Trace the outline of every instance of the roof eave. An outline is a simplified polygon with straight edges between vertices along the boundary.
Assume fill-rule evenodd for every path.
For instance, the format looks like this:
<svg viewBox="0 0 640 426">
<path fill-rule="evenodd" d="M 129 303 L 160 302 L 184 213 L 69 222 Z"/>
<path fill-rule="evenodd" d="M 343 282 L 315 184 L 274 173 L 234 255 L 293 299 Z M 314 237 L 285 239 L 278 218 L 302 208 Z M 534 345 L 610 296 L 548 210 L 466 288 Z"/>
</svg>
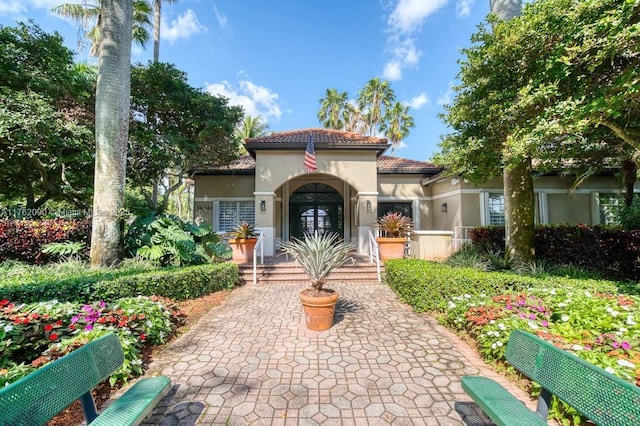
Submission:
<svg viewBox="0 0 640 426">
<path fill-rule="evenodd" d="M 333 150 L 346 150 L 344 149 L 356 150 L 377 151 L 376 157 L 382 155 L 391 145 L 387 143 L 381 144 L 375 144 L 369 143 L 365 144 L 357 143 L 347 143 L 331 144 L 315 145 L 315 151 Z M 304 151 L 306 148 L 306 144 L 296 143 L 246 143 L 245 147 L 251 156 L 255 159 L 256 151 L 267 150 L 271 151 L 298 150 Z"/>
</svg>

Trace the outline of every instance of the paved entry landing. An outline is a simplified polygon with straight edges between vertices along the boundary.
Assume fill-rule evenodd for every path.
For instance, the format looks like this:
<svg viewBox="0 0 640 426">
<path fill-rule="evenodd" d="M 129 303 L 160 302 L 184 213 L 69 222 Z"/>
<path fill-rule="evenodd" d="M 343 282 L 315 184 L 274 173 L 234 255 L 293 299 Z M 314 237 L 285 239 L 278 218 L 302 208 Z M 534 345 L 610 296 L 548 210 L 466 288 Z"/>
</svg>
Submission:
<svg viewBox="0 0 640 426">
<path fill-rule="evenodd" d="M 417 314 L 399 300 L 386 284 L 353 282 L 331 284 L 341 295 L 333 328 L 324 332 L 307 331 L 297 294 L 305 285 L 289 283 L 249 284 L 235 290 L 222 305 L 214 308 L 190 330 L 157 355 L 147 374 L 161 373 L 171 377 L 173 389 L 147 420 L 149 424 L 176 425 L 386 425 L 484 425 L 490 423 L 460 387 L 460 377 L 465 374 L 481 374 L 496 378 L 523 400 L 526 395 L 492 372 L 468 347 L 429 316 Z"/>
</svg>

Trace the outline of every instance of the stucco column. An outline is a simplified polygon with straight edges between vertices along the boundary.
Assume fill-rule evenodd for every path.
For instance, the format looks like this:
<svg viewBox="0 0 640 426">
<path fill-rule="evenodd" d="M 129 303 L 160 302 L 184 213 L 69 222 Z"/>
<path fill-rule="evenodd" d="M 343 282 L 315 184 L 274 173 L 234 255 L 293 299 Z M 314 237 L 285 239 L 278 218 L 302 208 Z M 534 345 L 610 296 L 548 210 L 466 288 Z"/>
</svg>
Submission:
<svg viewBox="0 0 640 426">
<path fill-rule="evenodd" d="M 265 256 L 273 256 L 275 253 L 276 244 L 275 239 L 275 199 L 276 194 L 273 192 L 254 192 L 255 202 L 255 229 L 261 232 L 264 236 L 264 252 Z"/>
<path fill-rule="evenodd" d="M 369 255 L 369 231 L 375 236 L 374 226 L 377 219 L 377 200 L 378 192 L 358 192 L 356 199 L 356 207 L 355 216 L 358 232 L 358 245 L 357 250 L 358 254 L 365 255 Z"/>
</svg>

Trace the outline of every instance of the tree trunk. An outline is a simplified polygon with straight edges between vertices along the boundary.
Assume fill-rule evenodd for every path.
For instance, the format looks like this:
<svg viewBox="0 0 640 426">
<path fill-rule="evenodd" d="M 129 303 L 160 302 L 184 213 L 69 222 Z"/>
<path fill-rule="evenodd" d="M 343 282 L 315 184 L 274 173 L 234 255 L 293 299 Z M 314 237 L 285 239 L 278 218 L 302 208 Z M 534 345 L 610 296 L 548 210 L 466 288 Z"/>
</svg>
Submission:
<svg viewBox="0 0 640 426">
<path fill-rule="evenodd" d="M 534 258 L 533 238 L 534 234 L 534 213 L 533 180 L 531 169 L 531 158 L 515 166 L 505 167 L 503 174 L 505 205 L 505 256 L 516 263 L 532 262 Z M 509 20 L 519 15 L 521 10 L 521 0 L 490 0 L 490 11 L 503 20 Z"/>
<path fill-rule="evenodd" d="M 512 260 L 517 265 L 531 262 L 535 259 L 534 246 L 534 201 L 533 182 L 531 158 L 510 167 L 505 167 L 504 178 L 505 220 L 506 224 L 505 235 L 505 253 L 508 259 Z"/>
<path fill-rule="evenodd" d="M 153 62 L 158 62 L 159 60 L 160 33 L 161 17 L 161 6 L 162 0 L 154 0 L 154 45 L 153 58 Z"/>
<path fill-rule="evenodd" d="M 92 234 L 90 258 L 92 266 L 111 266 L 121 259 L 123 252 L 122 242 L 124 227 L 123 209 L 126 172 L 126 156 L 130 109 L 130 71 L 133 9 L 131 0 L 101 0 L 101 33 L 99 63 L 96 91 L 95 123 L 96 141 Z"/>
<path fill-rule="evenodd" d="M 631 206 L 633 202 L 634 194 L 634 189 L 637 178 L 637 166 L 634 160 L 628 159 L 624 159 L 622 162 L 622 178 L 625 192 L 624 193 L 625 206 Z"/>
</svg>

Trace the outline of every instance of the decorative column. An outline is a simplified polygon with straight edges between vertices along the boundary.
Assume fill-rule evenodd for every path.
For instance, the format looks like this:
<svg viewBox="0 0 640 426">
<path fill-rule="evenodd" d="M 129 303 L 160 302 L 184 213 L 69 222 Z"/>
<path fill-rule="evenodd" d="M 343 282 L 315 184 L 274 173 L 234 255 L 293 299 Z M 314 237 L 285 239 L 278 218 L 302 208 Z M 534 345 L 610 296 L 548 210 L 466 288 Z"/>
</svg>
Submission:
<svg viewBox="0 0 640 426">
<path fill-rule="evenodd" d="M 276 247 L 275 240 L 275 198 L 276 194 L 273 192 L 254 192 L 255 202 L 255 229 L 263 234 L 264 238 L 264 252 L 265 256 L 274 256 Z"/>
<path fill-rule="evenodd" d="M 358 231 L 358 242 L 357 253 L 363 255 L 369 255 L 369 232 L 371 232 L 375 238 L 375 231 L 374 227 L 377 219 L 377 201 L 378 191 L 374 192 L 358 192 L 356 199 L 356 205 L 355 218 Z"/>
</svg>

